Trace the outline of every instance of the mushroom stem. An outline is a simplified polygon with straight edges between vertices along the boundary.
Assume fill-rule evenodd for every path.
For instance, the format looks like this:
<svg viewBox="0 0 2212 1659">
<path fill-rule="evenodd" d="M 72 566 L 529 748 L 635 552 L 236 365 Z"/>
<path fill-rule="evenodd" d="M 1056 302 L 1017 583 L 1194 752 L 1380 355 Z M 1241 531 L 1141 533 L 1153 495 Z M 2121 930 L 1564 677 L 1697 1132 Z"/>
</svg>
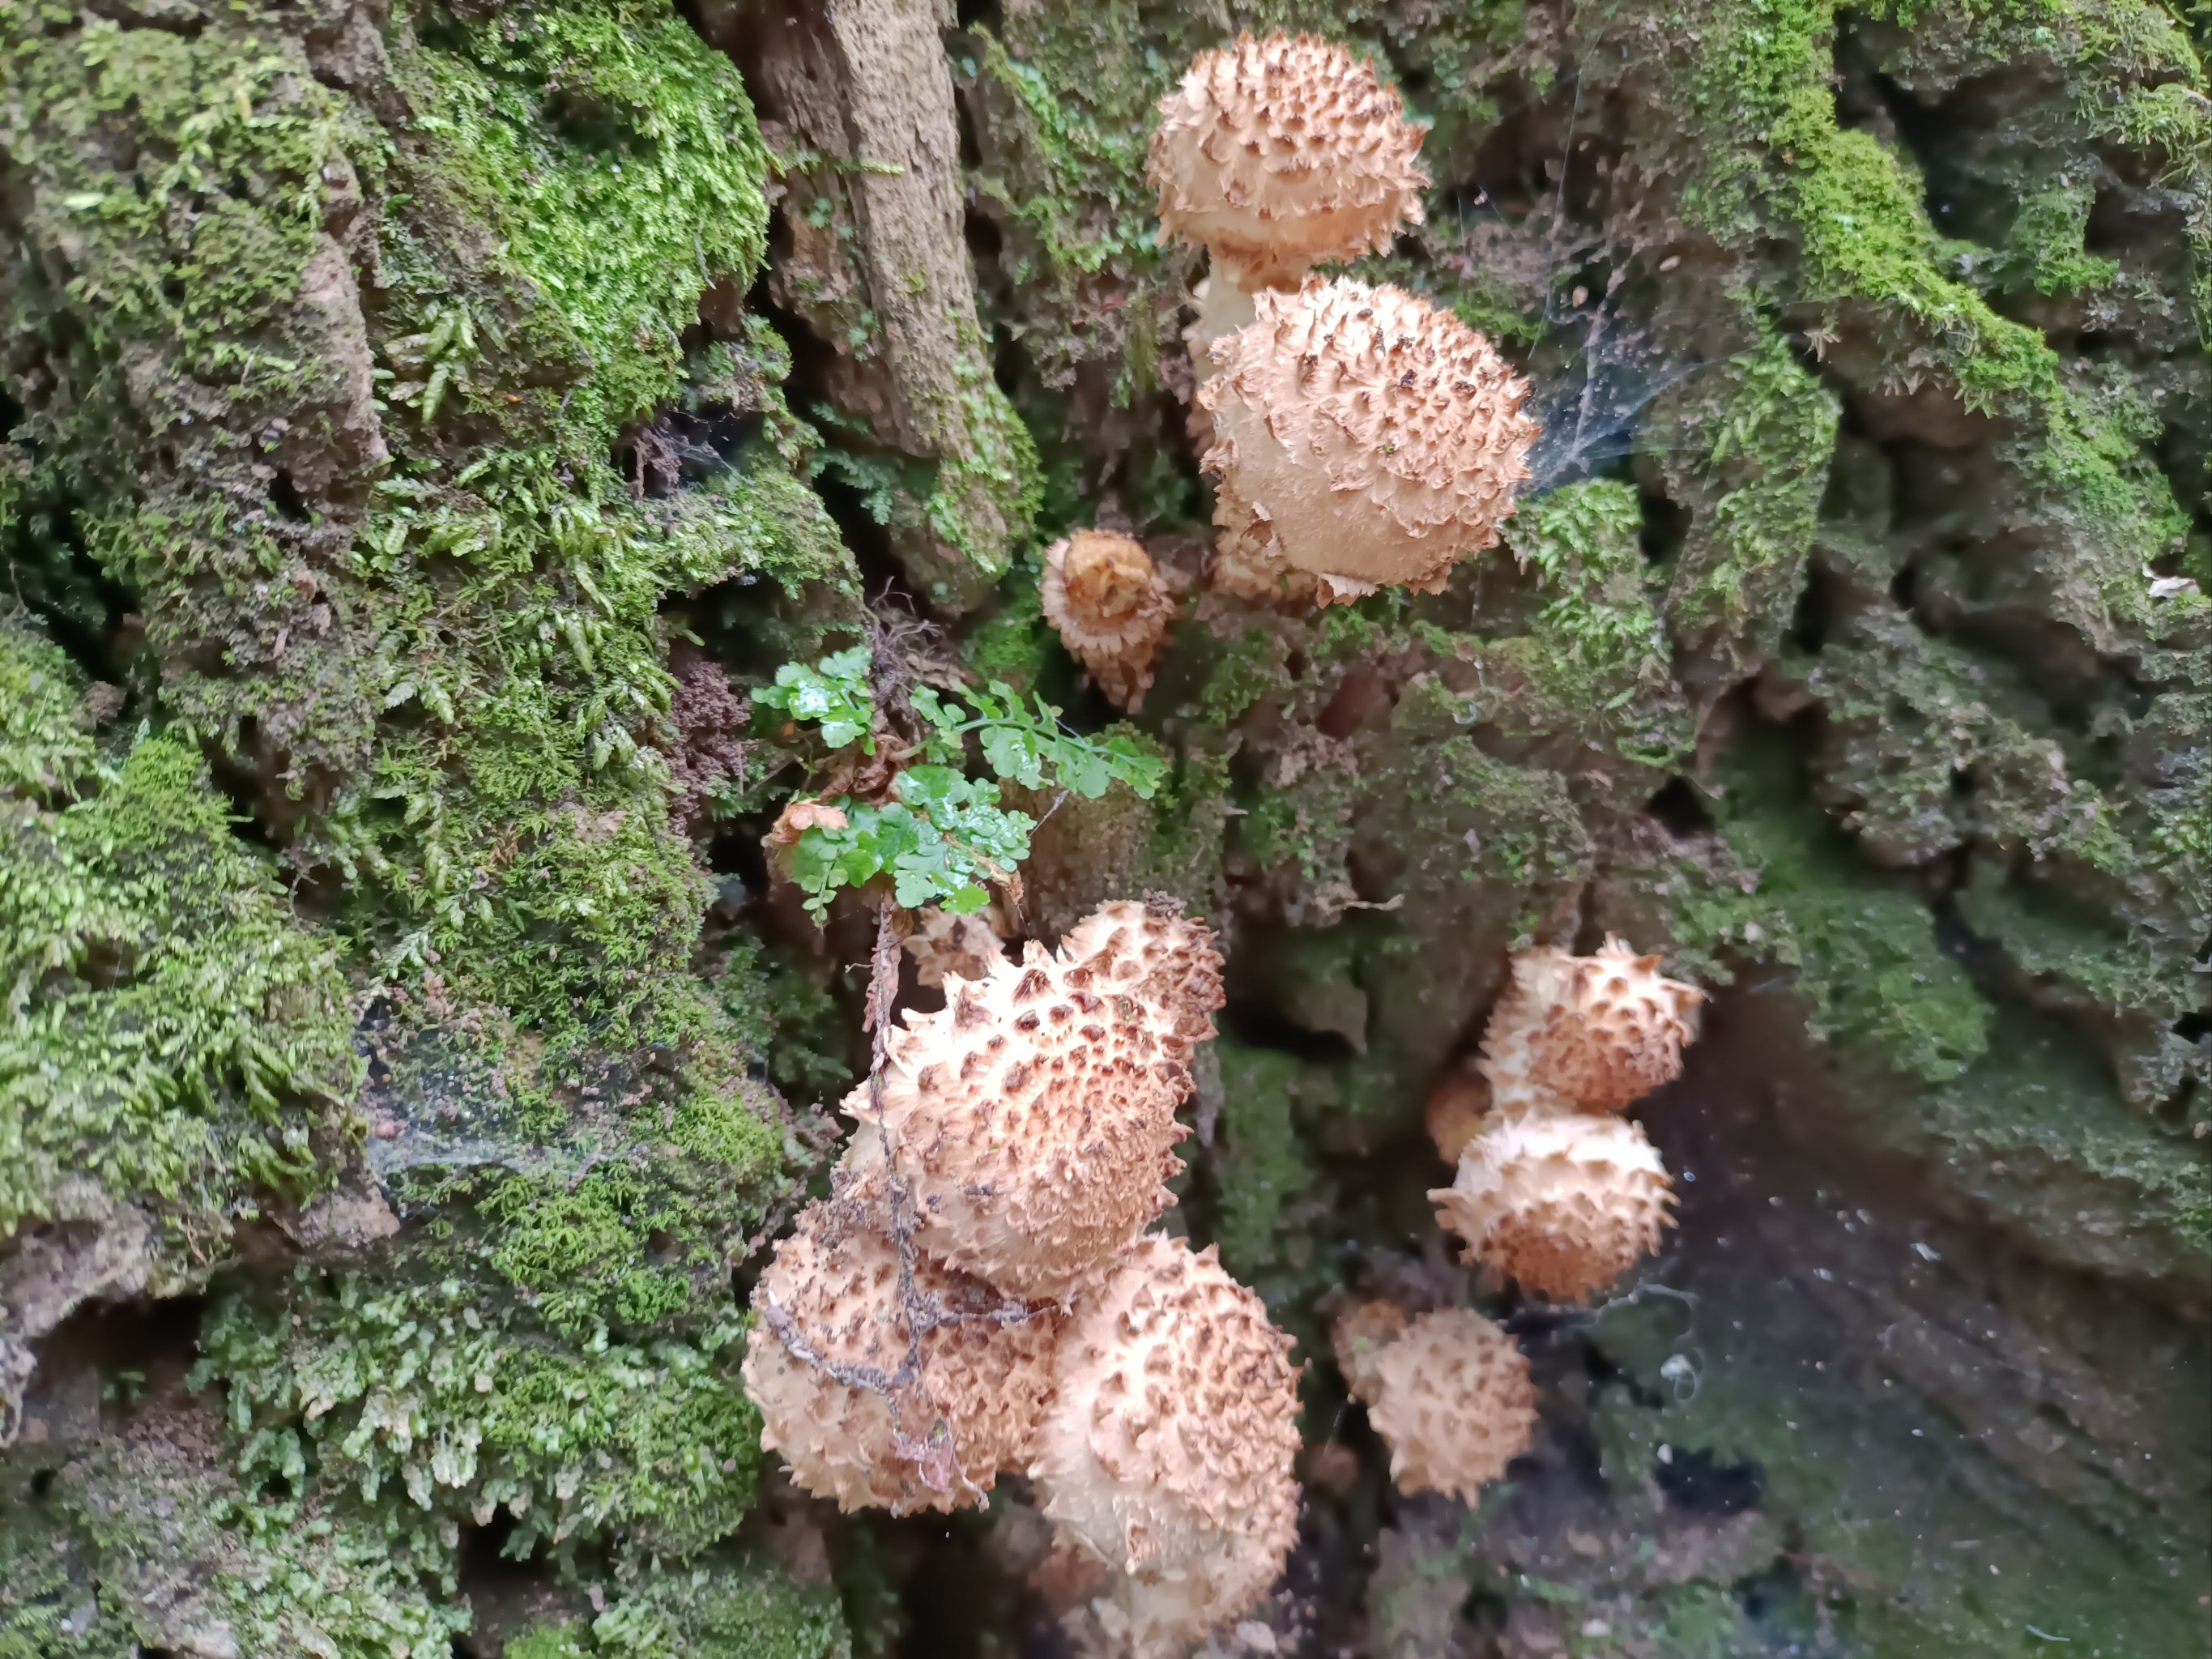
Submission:
<svg viewBox="0 0 2212 1659">
<path fill-rule="evenodd" d="M 1253 292 L 1245 286 L 1242 269 L 1217 253 L 1212 256 L 1211 274 L 1197 284 L 1193 292 L 1198 315 L 1185 336 L 1191 344 L 1194 366 L 1205 348 L 1223 336 L 1237 332 L 1257 319 Z"/>
</svg>

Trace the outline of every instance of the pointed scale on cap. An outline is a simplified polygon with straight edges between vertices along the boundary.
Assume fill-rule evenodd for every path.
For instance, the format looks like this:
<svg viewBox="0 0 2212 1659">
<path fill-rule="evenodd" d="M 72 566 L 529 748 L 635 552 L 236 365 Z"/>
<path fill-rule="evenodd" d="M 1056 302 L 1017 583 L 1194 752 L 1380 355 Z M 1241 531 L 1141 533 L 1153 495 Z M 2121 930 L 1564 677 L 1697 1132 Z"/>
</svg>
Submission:
<svg viewBox="0 0 2212 1659">
<path fill-rule="evenodd" d="M 1212 346 L 1218 373 L 1199 391 L 1198 404 L 1211 413 L 1214 441 L 1202 461 L 1217 488 L 1215 585 L 1248 597 L 1342 602 L 1391 585 L 1437 592 L 1458 560 L 1495 545 L 1528 471 L 1525 459 L 1539 428 L 1522 408 L 1529 389 L 1486 339 L 1447 312 L 1400 289 L 1341 279 L 1255 295 L 1256 321 Z"/>
<path fill-rule="evenodd" d="M 1609 1285 L 1657 1246 L 1674 1198 L 1665 1166 L 1639 1125 L 1618 1116 L 1537 1110 L 1502 1115 L 1464 1148 L 1453 1186 L 1430 1191 L 1440 1224 L 1461 1236 L 1468 1260 L 1480 1260 L 1535 1293 L 1557 1301 L 1578 1302 Z"/>
<path fill-rule="evenodd" d="M 1148 174 L 1159 193 L 1158 219 L 1169 236 L 1212 250 L 1219 281 L 1225 265 L 1247 289 L 1295 281 L 1310 266 L 1387 250 L 1400 225 L 1423 222 L 1420 192 L 1430 181 L 1418 157 L 1423 131 L 1407 120 L 1401 97 L 1342 45 L 1309 34 L 1275 33 L 1259 40 L 1246 33 L 1229 46 L 1198 54 L 1176 91 L 1161 100 L 1148 154 Z"/>
<path fill-rule="evenodd" d="M 1218 954 L 1204 927 L 1135 905 L 1106 908 L 1121 920 L 1079 924 L 1055 956 L 1032 944 L 1019 963 L 999 960 L 981 980 L 951 980 L 943 1011 L 906 1014 L 890 1040 L 880 1093 L 898 1174 L 913 1193 L 919 1246 L 940 1260 L 1023 1299 L 1067 1301 L 1168 1206 L 1165 1182 L 1179 1167 L 1172 1148 L 1188 1133 L 1175 1115 L 1194 1085 L 1189 1066 L 1195 1043 L 1212 1036 L 1212 1012 L 1221 1006 Z M 848 1096 L 845 1112 L 872 1126 L 876 1104 L 866 1083 Z"/>
<path fill-rule="evenodd" d="M 1075 1547 L 1109 1566 L 1139 1651 L 1196 1638 L 1252 1608 L 1279 1574 L 1297 1534 L 1297 1369 L 1289 1358 L 1290 1339 L 1272 1324 L 1260 1299 L 1218 1266 L 1212 1249 L 1194 1254 L 1184 1242 L 1151 1235 L 1130 1249 L 1082 1304 L 1062 1334 L 1055 1370 L 1056 1401 L 1039 1431 L 1031 1473 L 1045 1513 Z"/>
<path fill-rule="evenodd" d="M 877 1506 L 897 1513 L 979 1505 L 998 1473 L 1022 1469 L 1052 1389 L 1052 1361 L 1060 1317 L 1056 1309 L 1013 1310 L 985 1285 L 921 1258 L 913 1281 L 915 1295 L 956 1318 L 923 1332 L 918 1372 L 908 1370 L 911 1335 L 881 1182 L 864 1181 L 803 1211 L 756 1286 L 752 1304 L 757 1316 L 741 1372 L 746 1392 L 763 1415 L 763 1448 L 781 1452 L 797 1485 L 848 1510 Z"/>
<path fill-rule="evenodd" d="M 1660 957 L 1638 954 L 1618 938 L 1608 936 L 1600 951 L 1584 957 L 1540 947 L 1512 958 L 1512 983 L 1487 1024 L 1480 1066 L 1500 1106 L 1559 1104 L 1590 1112 L 1618 1110 L 1681 1074 L 1685 1048 L 1695 1037 L 1703 991 L 1659 974 Z"/>
</svg>

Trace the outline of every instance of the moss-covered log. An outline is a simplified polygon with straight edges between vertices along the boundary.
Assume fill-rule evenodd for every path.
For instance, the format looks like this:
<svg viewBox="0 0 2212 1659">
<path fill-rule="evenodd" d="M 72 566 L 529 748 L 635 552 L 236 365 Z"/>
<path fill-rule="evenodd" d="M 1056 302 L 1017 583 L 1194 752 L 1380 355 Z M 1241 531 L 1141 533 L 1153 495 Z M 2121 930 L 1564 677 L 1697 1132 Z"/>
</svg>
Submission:
<svg viewBox="0 0 2212 1659">
<path fill-rule="evenodd" d="M 1224 1650 L 1438 1656 L 2179 1656 L 2212 1638 L 2212 17 L 2154 0 L 1022 0 L 957 8 L 918 0 L 17 0 L 0 15 L 0 1654 L 767 1659 L 1030 1650 L 1078 1595 L 1018 1481 L 949 1528 L 836 1516 L 781 1483 L 738 1381 L 750 1279 L 837 1139 L 831 1106 L 866 1063 L 859 902 L 814 925 L 762 850 L 790 799 L 883 782 L 919 690 L 1001 683 L 1160 769 L 1157 789 L 1008 787 L 1034 825 L 1016 919 L 1048 943 L 1103 899 L 1169 892 L 1222 929 L 1231 989 L 1171 1218 L 1262 1292 L 1307 1360 L 1304 1534 L 1289 1575 Z M 1158 239 L 1143 161 L 1153 100 L 1237 27 L 1314 28 L 1372 58 L 1425 125 L 1426 218 L 1355 274 L 1411 288 L 1487 333 L 1534 381 L 1545 433 L 1504 547 L 1462 563 L 1444 592 L 1267 609 L 1212 591 L 1182 319 L 1204 257 Z M 1423 1194 L 1449 1177 L 1420 1128 L 1431 1089 L 1462 1069 L 1516 948 L 1618 931 L 1716 994 L 1689 1075 L 1639 1109 L 1682 1183 L 1676 1242 L 1595 1310 L 1513 1299 L 1449 1260 Z M 1544 1416 L 1534 1449 L 1479 1506 L 1407 1497 L 1328 1359 L 1328 1310 L 1346 1289 L 1498 1312 L 1533 1359 Z M 1042 619 L 1038 550 L 1091 524 L 1139 536 L 1181 609 L 1140 715 L 1118 721 Z M 866 643 L 886 741 L 843 763 L 749 691 Z"/>
</svg>

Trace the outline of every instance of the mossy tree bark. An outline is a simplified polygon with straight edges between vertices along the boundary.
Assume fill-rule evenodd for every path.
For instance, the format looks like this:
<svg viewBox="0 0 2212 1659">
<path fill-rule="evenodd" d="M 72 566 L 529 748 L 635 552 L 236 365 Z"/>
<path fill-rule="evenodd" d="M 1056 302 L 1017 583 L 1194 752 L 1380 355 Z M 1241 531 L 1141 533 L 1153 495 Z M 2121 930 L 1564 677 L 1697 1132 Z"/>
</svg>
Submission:
<svg viewBox="0 0 2212 1659">
<path fill-rule="evenodd" d="M 1025 916 L 1049 938 L 1102 898 L 1170 890 L 1224 930 L 1232 988 L 1176 1216 L 1301 1334 L 1308 1361 L 1307 1531 L 1266 1639 L 1373 1655 L 2173 1655 L 2204 1645 L 2212 1453 L 2212 119 L 2204 9 L 2130 0 L 1504 3 L 823 0 L 20 0 L 0 15 L 0 1651 L 803 1659 L 930 1643 L 950 1582 L 995 1641 L 1042 1631 L 1054 1580 L 1017 1491 L 988 1526 L 930 1534 L 823 1515 L 768 1480 L 738 1374 L 743 1286 L 816 1165 L 860 1043 L 855 915 L 817 933 L 767 877 L 758 844 L 815 756 L 745 701 L 780 666 L 864 640 L 921 680 L 988 676 L 1113 722 L 1040 617 L 1035 550 L 1083 523 L 1140 534 L 1184 607 L 1133 737 L 1169 770 L 1155 797 L 1036 795 Z M 1376 58 L 1429 125 L 1427 224 L 1359 269 L 1448 304 L 1533 374 L 1547 432 L 1505 550 L 1462 567 L 1448 592 L 1298 614 L 1210 594 L 1180 319 L 1198 262 L 1156 239 L 1142 157 L 1151 106 L 1194 53 L 1243 26 L 1319 28 Z M 1466 1058 L 1515 945 L 1620 932 L 1718 993 L 1689 1078 L 1642 1109 L 1682 1185 L 1677 1243 L 1595 1312 L 1516 1304 L 1449 1261 L 1422 1194 L 1445 1177 L 1419 1131 L 1426 1092 Z M 1478 1510 L 1390 1493 L 1382 1453 L 1323 1359 L 1326 1299 L 1347 1286 L 1503 1311 L 1536 1366 L 1546 1427 L 1507 1490 Z"/>
</svg>

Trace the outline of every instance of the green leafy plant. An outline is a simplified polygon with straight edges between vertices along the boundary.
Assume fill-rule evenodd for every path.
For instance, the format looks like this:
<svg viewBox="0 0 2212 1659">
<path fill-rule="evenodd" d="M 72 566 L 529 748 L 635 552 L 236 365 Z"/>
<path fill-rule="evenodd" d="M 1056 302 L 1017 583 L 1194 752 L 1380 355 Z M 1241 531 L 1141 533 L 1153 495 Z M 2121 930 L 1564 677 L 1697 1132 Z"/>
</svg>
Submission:
<svg viewBox="0 0 2212 1659">
<path fill-rule="evenodd" d="M 836 819 L 806 825 L 789 856 L 788 872 L 818 920 L 838 890 L 890 876 L 896 903 L 908 908 L 933 903 L 957 913 L 972 913 L 988 902 L 988 883 L 1002 879 L 1027 856 L 1035 823 L 1026 813 L 1001 805 L 997 779 L 1033 788 L 1058 787 L 1095 799 L 1119 782 L 1148 799 L 1162 782 L 1164 763 L 1123 738 L 1091 738 L 1068 732 L 1059 722 L 1060 709 L 1034 695 L 1027 704 L 1009 686 L 995 680 L 982 690 L 963 692 L 965 706 L 927 687 L 914 688 L 908 702 L 921 726 L 915 762 L 898 773 L 885 799 L 860 799 L 846 794 L 824 804 L 836 809 Z M 787 663 L 774 684 L 754 693 L 757 703 L 820 725 L 823 739 L 835 750 L 860 741 L 873 754 L 870 653 L 861 646 L 824 658 L 811 668 Z M 971 777 L 966 773 L 970 737 L 993 778 Z"/>
<path fill-rule="evenodd" d="M 867 752 L 872 753 L 873 699 L 868 679 L 872 654 L 864 645 L 826 656 L 812 667 L 788 662 L 779 667 L 775 684 L 753 692 L 755 703 L 785 713 L 793 720 L 819 721 L 823 741 L 834 750 L 860 740 Z"/>
</svg>

